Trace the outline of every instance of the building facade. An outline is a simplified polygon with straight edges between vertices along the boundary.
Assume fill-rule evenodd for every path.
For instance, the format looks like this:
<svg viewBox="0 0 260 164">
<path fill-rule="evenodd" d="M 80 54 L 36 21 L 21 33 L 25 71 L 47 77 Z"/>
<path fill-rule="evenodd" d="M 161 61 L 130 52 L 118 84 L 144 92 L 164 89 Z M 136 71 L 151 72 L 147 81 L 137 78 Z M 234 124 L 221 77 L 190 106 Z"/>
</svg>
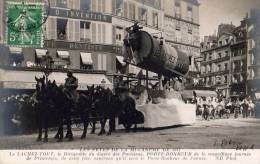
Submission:
<svg viewBox="0 0 260 164">
<path fill-rule="evenodd" d="M 247 73 L 248 73 L 247 77 L 248 83 L 247 89 L 248 87 L 248 92 L 252 94 L 257 93 L 256 96 L 258 96 L 259 99 L 260 97 L 260 50 L 260 31 L 258 30 L 260 27 L 260 10 L 254 9 L 250 11 L 248 19 L 248 26 L 247 31 L 248 31 L 247 35 L 248 39 L 248 55 L 247 62 L 248 68 Z"/>
<path fill-rule="evenodd" d="M 185 53 L 189 56 L 190 60 L 190 72 L 199 72 L 199 67 L 200 69 L 199 63 L 197 63 L 195 59 L 200 56 L 200 46 L 199 23 L 199 4 L 197 0 L 164 0 L 164 37 L 166 43 L 178 48 L 181 51 Z"/>
<path fill-rule="evenodd" d="M 140 22 L 146 31 L 157 37 L 163 37 L 166 43 L 174 46 L 188 54 L 191 60 L 190 71 L 196 71 L 196 64 L 194 64 L 194 57 L 199 55 L 199 5 L 197 0 L 175 0 L 174 2 L 170 0 L 51 0 L 48 17 L 46 21 L 43 25 L 44 37 L 44 47 L 39 49 L 31 48 L 26 48 L 10 47 L 5 45 L 1 45 L 2 52 L 6 52 L 1 57 L 0 64 L 5 67 L 38 68 L 44 66 L 44 56 L 48 55 L 52 57 L 53 61 L 53 67 L 60 70 L 67 69 L 78 70 L 82 72 L 105 71 L 108 76 L 117 73 L 117 62 L 124 64 L 120 59 L 123 40 L 126 33 L 125 28 L 131 26 L 136 21 Z M 130 65 L 126 72 L 138 75 L 139 69 Z M 112 83 L 113 79 L 112 76 L 107 77 Z M 1 5 L 1 11 L 4 11 L 4 5 Z M 152 77 L 155 74 L 150 73 Z M 5 20 L 4 16 L 2 19 Z"/>
<path fill-rule="evenodd" d="M 241 24 L 237 27 L 231 24 L 223 24 L 219 25 L 218 31 L 218 35 L 215 37 L 205 37 L 212 39 L 209 41 L 204 41 L 202 44 L 201 53 L 201 57 L 203 58 L 201 70 L 201 78 L 205 86 L 214 87 L 219 94 L 226 97 L 237 97 L 246 96 L 248 93 L 247 78 L 248 80 L 248 67 L 249 69 L 248 60 L 249 55 L 248 52 L 248 18 L 246 18 L 241 21 Z"/>
<path fill-rule="evenodd" d="M 202 59 L 201 66 L 201 80 L 203 85 L 207 87 L 211 87 L 215 88 L 218 93 L 224 96 L 228 97 L 230 94 L 229 86 L 230 84 L 230 73 L 231 64 L 230 66 L 231 54 L 231 47 L 230 47 L 233 36 L 232 32 L 235 28 L 236 27 L 231 24 L 221 24 L 218 28 L 218 32 L 217 36 L 211 36 L 205 37 L 204 42 L 200 45 L 202 45 L 201 50 L 201 56 L 203 60 Z"/>
<path fill-rule="evenodd" d="M 230 59 L 231 65 L 231 73 L 230 78 L 231 76 L 230 91 L 230 95 L 233 96 L 245 96 L 247 93 L 246 85 L 247 79 L 247 55 L 248 57 L 247 48 L 247 18 L 245 18 L 242 22 L 241 20 L 241 25 L 236 28 L 233 32 L 233 38 L 231 41 L 231 47 L 230 45 L 231 51 L 231 61 Z"/>
</svg>

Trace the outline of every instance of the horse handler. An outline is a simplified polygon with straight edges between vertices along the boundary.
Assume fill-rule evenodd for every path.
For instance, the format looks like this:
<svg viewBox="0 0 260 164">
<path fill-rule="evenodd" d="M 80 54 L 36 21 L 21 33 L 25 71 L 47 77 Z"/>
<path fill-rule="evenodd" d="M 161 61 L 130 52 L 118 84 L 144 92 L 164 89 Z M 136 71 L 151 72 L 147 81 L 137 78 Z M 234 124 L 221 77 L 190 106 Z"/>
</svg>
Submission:
<svg viewBox="0 0 260 164">
<path fill-rule="evenodd" d="M 64 84 L 66 96 L 70 99 L 72 104 L 76 104 L 77 98 L 78 79 L 74 76 L 73 77 L 73 73 L 69 70 L 67 73 L 67 78 L 65 80 L 65 86 Z M 68 133 L 65 135 L 70 139 L 68 140 L 73 140 L 73 136 L 71 128 L 71 117 L 72 109 L 68 109 L 68 110 L 65 114 L 65 115 L 67 122 L 67 128 Z M 71 105 L 72 107 L 74 106 L 72 105 Z"/>
</svg>

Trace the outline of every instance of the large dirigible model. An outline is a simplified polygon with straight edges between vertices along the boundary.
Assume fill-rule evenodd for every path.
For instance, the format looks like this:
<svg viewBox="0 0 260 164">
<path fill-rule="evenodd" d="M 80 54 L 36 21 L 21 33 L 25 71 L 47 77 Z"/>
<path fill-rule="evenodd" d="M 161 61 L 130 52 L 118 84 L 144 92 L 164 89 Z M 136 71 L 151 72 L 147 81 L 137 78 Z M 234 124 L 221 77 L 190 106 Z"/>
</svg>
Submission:
<svg viewBox="0 0 260 164">
<path fill-rule="evenodd" d="M 184 53 L 179 51 L 175 48 L 170 45 L 164 44 L 163 45 L 163 41 L 153 37 L 148 32 L 140 30 L 143 29 L 136 22 L 134 25 L 125 29 L 128 33 L 124 40 L 124 48 L 123 53 L 125 60 L 129 63 L 137 66 L 143 69 L 145 69 L 170 78 L 174 77 L 185 76 L 189 69 L 189 57 Z"/>
</svg>

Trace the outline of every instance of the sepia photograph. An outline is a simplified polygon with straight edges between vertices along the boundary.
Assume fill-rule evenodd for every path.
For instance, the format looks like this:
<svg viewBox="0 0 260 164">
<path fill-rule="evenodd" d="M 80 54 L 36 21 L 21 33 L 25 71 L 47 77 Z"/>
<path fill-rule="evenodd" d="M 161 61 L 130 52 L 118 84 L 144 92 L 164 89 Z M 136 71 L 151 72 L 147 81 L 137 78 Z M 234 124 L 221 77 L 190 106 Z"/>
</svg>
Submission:
<svg viewBox="0 0 260 164">
<path fill-rule="evenodd" d="M 156 150 L 161 149 L 180 149 L 247 150 L 260 149 L 260 0 L 255 0 L 0 0 L 0 150 L 47 150 L 136 149 Z M 0 154 L 0 164 L 3 159 Z M 188 156 L 185 152 L 182 156 Z"/>
</svg>

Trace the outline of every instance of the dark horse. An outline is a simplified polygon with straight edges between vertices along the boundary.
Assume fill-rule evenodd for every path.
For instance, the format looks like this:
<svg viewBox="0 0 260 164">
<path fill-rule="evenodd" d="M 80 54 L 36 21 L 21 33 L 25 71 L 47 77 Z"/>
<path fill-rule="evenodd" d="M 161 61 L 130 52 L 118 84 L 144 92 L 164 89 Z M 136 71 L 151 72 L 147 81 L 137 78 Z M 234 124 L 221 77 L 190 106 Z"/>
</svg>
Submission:
<svg viewBox="0 0 260 164">
<path fill-rule="evenodd" d="M 76 101 L 73 95 L 69 94 L 63 86 L 61 84 L 59 87 L 53 82 L 53 92 L 52 96 L 56 97 L 55 107 L 56 111 L 56 115 L 58 116 L 58 131 L 56 135 L 55 136 L 56 140 L 57 138 L 59 143 L 60 142 L 63 140 L 64 136 L 63 132 L 63 128 L 64 122 L 67 126 L 67 132 L 65 137 L 68 138 L 68 141 L 72 141 L 73 139 L 73 135 L 71 127 L 72 122 L 71 119 L 73 111 L 76 107 L 75 108 Z"/>
<path fill-rule="evenodd" d="M 34 94 L 34 104 L 36 115 L 38 130 L 38 136 L 37 141 L 41 141 L 42 139 L 42 135 L 43 129 L 45 130 L 44 133 L 44 140 L 42 141 L 47 142 L 48 140 L 48 120 L 49 112 L 47 107 L 48 101 L 47 88 L 45 82 L 45 76 L 41 77 L 43 78 L 39 78 L 35 77 L 36 82 L 37 82 L 36 86 L 36 90 Z"/>
</svg>

